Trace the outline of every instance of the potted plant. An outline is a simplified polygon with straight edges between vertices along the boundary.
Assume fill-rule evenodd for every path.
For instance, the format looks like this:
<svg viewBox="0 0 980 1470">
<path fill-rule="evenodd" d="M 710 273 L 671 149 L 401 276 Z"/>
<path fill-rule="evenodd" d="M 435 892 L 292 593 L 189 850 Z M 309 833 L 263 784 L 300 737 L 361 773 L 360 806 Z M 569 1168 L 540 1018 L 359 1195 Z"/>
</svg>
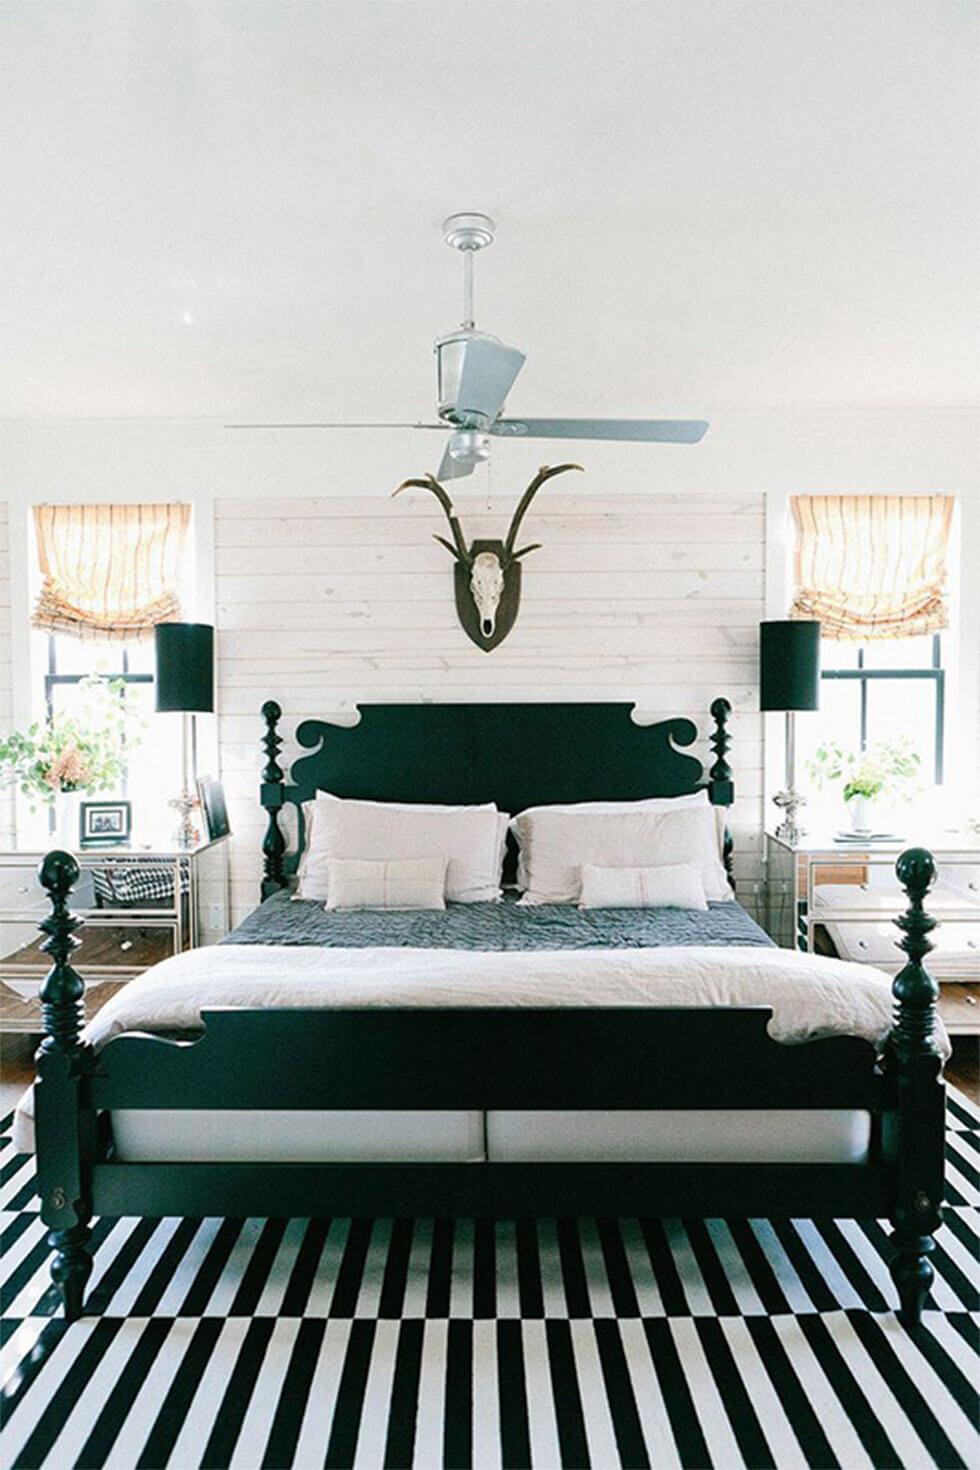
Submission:
<svg viewBox="0 0 980 1470">
<path fill-rule="evenodd" d="M 77 714 L 58 712 L 50 721 L 33 723 L 24 731 L 14 731 L 0 740 L 0 786 L 14 785 L 28 799 L 32 813 L 40 806 L 57 806 L 57 838 L 71 848 L 79 843 L 78 804 L 82 793 L 111 793 L 122 776 L 126 754 L 139 742 L 142 724 L 126 704 L 124 680 L 92 675 L 79 681 L 83 704 Z"/>
<path fill-rule="evenodd" d="M 842 795 L 850 814 L 852 830 L 860 835 L 873 831 L 872 804 L 882 796 L 907 800 L 911 794 L 910 783 L 920 774 L 920 757 L 906 737 L 896 740 L 879 740 L 857 753 L 846 751 L 834 741 L 828 741 L 821 745 L 807 764 L 808 771 L 818 789 L 839 781 L 843 782 Z"/>
</svg>

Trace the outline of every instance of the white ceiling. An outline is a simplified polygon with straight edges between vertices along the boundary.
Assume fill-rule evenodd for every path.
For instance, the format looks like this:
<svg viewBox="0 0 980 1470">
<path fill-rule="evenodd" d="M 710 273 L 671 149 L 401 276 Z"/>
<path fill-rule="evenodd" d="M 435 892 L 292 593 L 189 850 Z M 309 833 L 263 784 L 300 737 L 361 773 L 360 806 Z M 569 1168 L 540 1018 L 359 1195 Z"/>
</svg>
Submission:
<svg viewBox="0 0 980 1470">
<path fill-rule="evenodd" d="M 72 4 L 9 0 L 3 5 L 4 412 L 19 416 L 431 418 L 435 399 L 431 339 L 458 322 L 460 260 L 441 243 L 440 220 L 453 209 L 483 209 L 498 218 L 498 243 L 478 261 L 477 320 L 529 354 L 509 409 L 531 413 L 699 414 L 718 406 L 965 404 L 975 399 L 978 277 L 977 4 L 786 0 L 554 3 L 334 3 L 330 0 L 129 0 Z"/>
</svg>

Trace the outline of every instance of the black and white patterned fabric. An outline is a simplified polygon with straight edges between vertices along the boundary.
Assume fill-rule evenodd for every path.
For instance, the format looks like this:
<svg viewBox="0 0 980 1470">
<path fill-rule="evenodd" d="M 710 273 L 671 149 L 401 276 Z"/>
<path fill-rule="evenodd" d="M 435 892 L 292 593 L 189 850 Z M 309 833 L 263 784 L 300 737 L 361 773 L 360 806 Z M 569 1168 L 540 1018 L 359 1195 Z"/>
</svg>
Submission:
<svg viewBox="0 0 980 1470">
<path fill-rule="evenodd" d="M 29 1156 L 13 1156 L 6 1138 L 2 1157 L 4 1470 L 190 1467 L 463 1467 L 654 1467 L 843 1467 L 975 1467 L 980 1461 L 977 1431 L 979 1112 L 955 1093 L 949 1103 L 947 1220 L 938 1237 L 937 1278 L 921 1327 L 910 1334 L 895 1319 L 884 1226 L 879 1222 L 636 1220 L 186 1220 L 97 1222 L 87 1317 L 68 1328 L 57 1320 Z"/>
<path fill-rule="evenodd" d="M 386 911 L 368 910 L 325 912 L 322 902 L 295 899 L 280 891 L 255 910 L 221 942 L 231 944 L 304 945 L 337 948 L 389 947 L 442 948 L 475 951 L 516 951 L 597 948 L 625 949 L 685 945 L 772 947 L 773 941 L 737 902 L 711 903 L 707 911 L 639 908 L 580 910 L 571 904 L 523 907 L 509 898 L 499 903 L 448 904 L 445 910 Z"/>
<path fill-rule="evenodd" d="M 174 869 L 173 865 L 125 864 L 117 867 L 92 870 L 93 887 L 100 907 L 137 907 L 150 903 L 172 904 L 174 892 Z M 181 893 L 186 894 L 189 889 L 189 873 L 182 865 L 181 874 Z"/>
</svg>

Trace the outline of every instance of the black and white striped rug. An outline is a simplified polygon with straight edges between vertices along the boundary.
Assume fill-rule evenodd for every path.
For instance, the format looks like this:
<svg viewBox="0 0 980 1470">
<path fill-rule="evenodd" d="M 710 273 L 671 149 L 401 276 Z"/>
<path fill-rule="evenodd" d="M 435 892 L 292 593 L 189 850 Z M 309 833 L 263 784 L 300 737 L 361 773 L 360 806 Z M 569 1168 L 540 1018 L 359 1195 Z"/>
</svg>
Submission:
<svg viewBox="0 0 980 1470">
<path fill-rule="evenodd" d="M 949 1104 L 949 1209 L 936 1258 L 937 1279 L 922 1328 L 910 1335 L 893 1316 L 884 1227 L 878 1222 L 589 1220 L 528 1222 L 179 1220 L 99 1222 L 88 1317 L 67 1329 L 57 1319 L 28 1157 L 14 1155 L 4 1136 L 2 1163 L 3 1466 L 8 1470 L 42 1466 L 153 1470 L 157 1467 L 453 1467 L 718 1467 L 976 1467 L 980 1462 L 977 1424 L 979 1113 L 957 1093 Z"/>
</svg>

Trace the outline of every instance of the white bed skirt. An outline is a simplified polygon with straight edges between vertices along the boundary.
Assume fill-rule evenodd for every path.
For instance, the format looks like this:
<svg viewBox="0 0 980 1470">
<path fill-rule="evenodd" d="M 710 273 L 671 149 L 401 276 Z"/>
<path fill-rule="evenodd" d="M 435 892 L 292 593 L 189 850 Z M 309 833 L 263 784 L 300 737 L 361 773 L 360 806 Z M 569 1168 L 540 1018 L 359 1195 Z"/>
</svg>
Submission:
<svg viewBox="0 0 980 1470">
<path fill-rule="evenodd" d="M 117 1155 L 124 1162 L 591 1162 L 671 1162 L 864 1163 L 868 1156 L 871 1122 L 867 1112 L 839 1110 L 691 1111 L 397 1111 L 181 1111 L 117 1110 L 112 1118 Z"/>
</svg>

